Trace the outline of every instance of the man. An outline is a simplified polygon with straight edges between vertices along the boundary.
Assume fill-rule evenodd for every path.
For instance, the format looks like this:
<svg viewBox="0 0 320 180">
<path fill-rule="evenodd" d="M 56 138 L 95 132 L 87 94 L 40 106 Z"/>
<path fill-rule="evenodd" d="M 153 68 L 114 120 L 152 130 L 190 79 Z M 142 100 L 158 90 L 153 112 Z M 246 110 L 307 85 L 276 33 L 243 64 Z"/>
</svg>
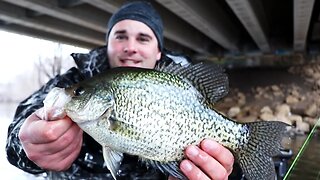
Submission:
<svg viewBox="0 0 320 180">
<path fill-rule="evenodd" d="M 79 69 L 72 68 L 63 75 L 59 75 L 50 81 L 43 87 L 20 104 L 17 109 L 14 120 L 9 128 L 6 148 L 9 162 L 21 169 L 34 174 L 46 172 L 54 178 L 69 179 L 90 178 L 94 179 L 107 178 L 112 178 L 107 169 L 103 164 L 103 158 L 100 145 L 85 133 L 67 116 L 60 119 L 54 119 L 54 111 L 49 111 L 45 114 L 49 117 L 49 121 L 43 120 L 44 114 L 42 102 L 49 90 L 56 86 L 66 87 L 113 67 L 126 66 L 148 68 L 154 68 L 158 61 L 185 61 L 179 63 L 187 63 L 187 59 L 182 56 L 176 56 L 165 51 L 163 47 L 163 30 L 161 18 L 149 3 L 141 2 L 134 2 L 122 6 L 119 11 L 112 16 L 108 23 L 107 40 L 107 46 L 95 49 L 88 54 L 72 54 Z M 234 159 L 230 151 L 212 140 L 207 139 L 202 141 L 199 147 L 192 145 L 186 148 L 185 153 L 187 158 L 180 163 L 180 170 L 190 179 L 227 179 L 232 170 Z M 154 169 L 146 167 L 137 161 L 137 158 L 127 155 L 124 160 L 119 173 L 119 179 L 130 179 L 134 178 L 147 179 L 160 179 L 167 178 L 160 172 Z"/>
</svg>

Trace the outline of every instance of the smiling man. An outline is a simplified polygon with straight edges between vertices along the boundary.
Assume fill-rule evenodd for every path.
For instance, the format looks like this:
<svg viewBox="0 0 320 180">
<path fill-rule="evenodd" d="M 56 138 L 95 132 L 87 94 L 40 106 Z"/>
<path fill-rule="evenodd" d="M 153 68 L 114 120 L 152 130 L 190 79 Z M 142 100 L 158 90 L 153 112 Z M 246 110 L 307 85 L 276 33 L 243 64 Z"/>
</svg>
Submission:
<svg viewBox="0 0 320 180">
<path fill-rule="evenodd" d="M 107 51 L 108 54 L 110 67 L 129 66 L 133 67 L 154 68 L 156 61 L 160 60 L 161 56 L 160 48 L 159 50 L 158 46 L 158 42 L 156 37 L 152 30 L 145 24 L 141 22 L 133 20 L 122 20 L 113 26 L 111 32 L 109 33 Z"/>
<path fill-rule="evenodd" d="M 9 162 L 23 170 L 35 174 L 47 172 L 49 177 L 61 179 L 77 179 L 81 178 L 102 179 L 113 179 L 110 173 L 105 166 L 100 145 L 84 132 L 68 117 L 52 118 L 52 112 L 48 112 L 49 121 L 42 119 L 44 112 L 42 108 L 44 99 L 49 91 L 54 87 L 68 87 L 84 79 L 95 75 L 114 67 L 127 66 L 153 69 L 159 61 L 166 61 L 186 64 L 189 63 L 185 56 L 173 54 L 163 49 L 163 29 L 162 20 L 151 4 L 144 2 L 132 2 L 121 7 L 109 20 L 107 34 L 107 46 L 94 49 L 88 54 L 72 54 L 78 67 L 74 68 L 52 79 L 44 86 L 20 104 L 17 109 L 14 119 L 9 128 L 6 150 Z M 199 146 L 192 145 L 186 148 L 185 153 L 187 158 L 180 163 L 180 170 L 190 179 L 227 179 L 232 170 L 234 160 L 231 152 L 219 144 L 209 139 L 204 139 Z M 146 178 L 151 179 L 169 178 L 157 170 L 141 165 L 136 157 L 125 156 L 118 175 L 120 179 Z"/>
</svg>

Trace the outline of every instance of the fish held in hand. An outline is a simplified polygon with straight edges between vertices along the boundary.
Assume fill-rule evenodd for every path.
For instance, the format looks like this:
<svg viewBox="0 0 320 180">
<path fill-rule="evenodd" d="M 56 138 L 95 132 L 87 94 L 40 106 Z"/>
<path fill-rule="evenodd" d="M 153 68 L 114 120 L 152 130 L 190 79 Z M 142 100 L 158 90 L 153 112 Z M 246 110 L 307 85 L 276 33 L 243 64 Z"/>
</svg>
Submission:
<svg viewBox="0 0 320 180">
<path fill-rule="evenodd" d="M 272 157 L 280 153 L 280 143 L 282 135 L 287 125 L 281 122 L 264 122 L 238 123 L 222 115 L 213 108 L 213 104 L 228 93 L 228 79 L 223 69 L 216 65 L 205 63 L 183 66 L 172 63 L 167 66 L 158 66 L 155 70 L 138 68 L 123 67 L 115 68 L 86 80 L 66 89 L 59 89 L 62 98 L 70 95 L 71 99 L 63 107 L 68 116 L 81 127 L 84 131 L 95 139 L 103 148 L 103 153 L 106 164 L 115 179 L 124 153 L 137 156 L 144 162 L 159 169 L 163 172 L 181 179 L 186 179 L 179 168 L 179 164 L 184 157 L 184 149 L 191 144 L 198 145 L 203 139 L 208 138 L 215 140 L 232 151 L 236 160 L 240 165 L 247 179 L 271 179 L 275 177 L 275 172 Z"/>
</svg>

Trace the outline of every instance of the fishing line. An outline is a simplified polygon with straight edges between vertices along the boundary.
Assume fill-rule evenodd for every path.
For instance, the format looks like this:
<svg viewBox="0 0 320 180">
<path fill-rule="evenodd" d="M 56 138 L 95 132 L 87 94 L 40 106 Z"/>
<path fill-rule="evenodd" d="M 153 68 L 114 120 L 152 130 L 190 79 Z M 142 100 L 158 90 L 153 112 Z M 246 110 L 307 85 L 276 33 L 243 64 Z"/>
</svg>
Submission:
<svg viewBox="0 0 320 180">
<path fill-rule="evenodd" d="M 300 158 L 311 139 L 312 134 L 313 135 L 316 128 L 317 127 L 318 127 L 320 119 L 318 119 L 317 122 L 307 137 L 304 143 L 298 153 L 292 164 L 288 170 L 284 178 L 282 179 L 285 180 L 286 180 L 290 174 L 290 173 L 294 167 L 295 167 L 297 162 Z"/>
</svg>

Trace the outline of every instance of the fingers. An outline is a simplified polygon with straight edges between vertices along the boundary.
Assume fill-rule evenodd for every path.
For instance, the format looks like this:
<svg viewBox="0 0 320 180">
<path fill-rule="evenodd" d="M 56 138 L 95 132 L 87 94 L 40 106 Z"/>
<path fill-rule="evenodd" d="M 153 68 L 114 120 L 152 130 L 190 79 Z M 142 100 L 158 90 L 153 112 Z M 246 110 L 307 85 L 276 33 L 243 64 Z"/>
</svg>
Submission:
<svg viewBox="0 0 320 180">
<path fill-rule="evenodd" d="M 37 152 L 42 154 L 45 155 L 49 155 L 54 154 L 61 151 L 62 152 L 67 150 L 66 148 L 71 145 L 78 143 L 79 139 L 82 139 L 82 130 L 74 123 L 65 133 L 60 135 L 61 136 L 53 135 L 58 137 L 53 141 L 47 142 L 49 143 L 39 144 L 33 144 L 33 145 L 38 147 Z"/>
<path fill-rule="evenodd" d="M 23 126 L 20 130 L 19 135 L 22 145 L 26 153 L 28 158 L 38 165 L 40 167 L 44 169 L 53 170 L 58 171 L 65 170 L 71 166 L 72 162 L 76 159 L 80 152 L 82 144 L 82 135 L 83 131 L 79 128 L 77 124 L 73 122 L 68 118 L 66 117 L 60 120 L 52 121 L 39 120 L 39 119 L 34 113 L 26 120 Z"/>
<path fill-rule="evenodd" d="M 227 175 L 231 174 L 233 167 L 234 161 L 234 157 L 232 153 L 226 148 L 220 144 L 215 141 L 208 139 L 206 139 L 202 141 L 200 145 L 201 149 L 216 160 L 227 170 Z"/>
<path fill-rule="evenodd" d="M 233 168 L 234 158 L 232 153 L 226 148 L 220 144 L 210 139 L 206 139 L 201 142 L 200 147 L 192 145 L 186 148 L 185 153 L 188 159 L 183 160 L 180 164 L 180 168 L 183 173 L 191 180 L 202 179 L 208 179 L 223 180 L 228 179 L 228 177 L 231 173 Z"/>
<path fill-rule="evenodd" d="M 54 115 L 50 109 L 47 113 L 50 120 L 43 120 L 41 113 L 41 108 L 40 110 L 30 115 L 23 124 L 20 129 L 19 134 L 19 138 L 26 154 L 28 158 L 40 167 L 44 169 L 50 170 L 59 171 L 65 170 L 70 167 L 73 162 L 78 156 L 80 152 L 83 138 L 82 135 L 83 132 L 76 123 L 75 123 L 68 117 L 64 115 L 60 118 L 56 119 L 52 118 Z"/>
<path fill-rule="evenodd" d="M 182 167 L 180 167 L 183 172 L 188 178 L 192 180 L 201 179 L 215 179 L 217 180 L 224 179 L 228 176 L 227 171 L 219 162 L 196 146 L 191 145 L 187 148 L 185 153 L 189 159 L 190 160 L 185 160 L 179 165 Z"/>
<path fill-rule="evenodd" d="M 31 157 L 27 154 L 29 159 L 31 160 L 40 167 L 47 170 L 60 171 L 62 171 L 68 169 L 72 164 L 79 154 L 82 146 L 82 131 L 78 133 L 79 137 L 63 149 L 62 150 L 52 154 L 46 155 L 47 154 L 42 154 L 39 152 L 35 152 L 37 156 Z M 39 146 L 40 145 L 36 146 L 38 148 Z"/>
<path fill-rule="evenodd" d="M 79 131 L 76 138 L 60 151 L 59 151 L 56 153 L 49 155 L 48 156 L 48 161 L 47 161 L 43 163 L 50 162 L 47 164 L 47 168 L 45 168 L 45 169 L 57 171 L 62 171 L 68 169 L 76 158 L 77 158 L 80 152 L 82 145 L 82 131 Z"/>
<path fill-rule="evenodd" d="M 74 123 L 69 119 L 71 118 L 65 117 L 64 119 L 53 121 L 47 121 L 39 119 L 39 118 L 34 112 L 33 114 L 29 116 L 26 120 L 26 121 L 22 126 L 19 133 L 19 137 L 22 142 L 27 142 L 35 144 L 39 144 L 48 143 L 54 141 L 68 130 Z"/>
<path fill-rule="evenodd" d="M 184 159 L 180 164 L 180 168 L 182 172 L 186 175 L 189 180 L 210 180 L 210 179 L 207 175 L 202 172 L 202 170 L 197 167 L 194 163 L 187 159 Z"/>
</svg>

